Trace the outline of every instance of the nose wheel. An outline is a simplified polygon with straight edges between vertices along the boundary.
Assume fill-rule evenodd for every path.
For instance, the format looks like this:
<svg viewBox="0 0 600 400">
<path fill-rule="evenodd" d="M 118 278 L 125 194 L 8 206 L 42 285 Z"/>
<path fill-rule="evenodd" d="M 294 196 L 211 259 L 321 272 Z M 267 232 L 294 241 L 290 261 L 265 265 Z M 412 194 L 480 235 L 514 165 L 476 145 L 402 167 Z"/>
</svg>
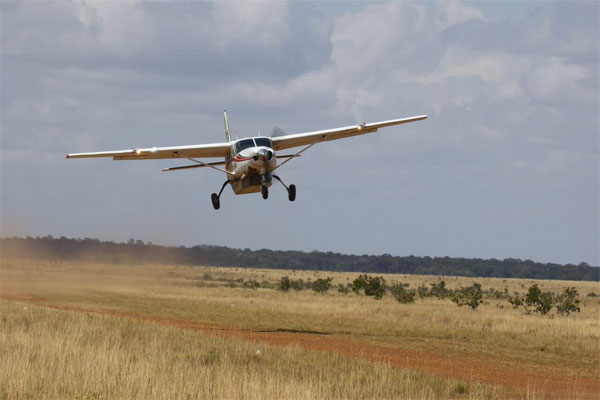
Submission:
<svg viewBox="0 0 600 400">
<path fill-rule="evenodd" d="M 279 181 L 286 189 L 288 193 L 288 197 L 289 201 L 295 201 L 296 197 L 296 186 L 293 184 L 292 183 L 289 187 L 276 175 L 272 175 L 272 177 L 273 177 Z"/>
</svg>

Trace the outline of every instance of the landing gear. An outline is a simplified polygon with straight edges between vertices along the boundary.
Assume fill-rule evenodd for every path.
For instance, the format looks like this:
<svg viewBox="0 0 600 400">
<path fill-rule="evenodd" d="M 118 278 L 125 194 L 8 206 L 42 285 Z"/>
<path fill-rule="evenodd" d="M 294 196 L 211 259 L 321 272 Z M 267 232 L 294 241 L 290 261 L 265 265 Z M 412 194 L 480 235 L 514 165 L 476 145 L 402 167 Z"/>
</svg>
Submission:
<svg viewBox="0 0 600 400">
<path fill-rule="evenodd" d="M 296 197 L 296 186 L 293 184 L 292 183 L 289 187 L 285 185 L 285 183 L 276 175 L 272 175 L 272 177 L 273 177 L 279 181 L 286 189 L 288 192 L 288 197 L 289 201 L 295 201 Z"/>
<path fill-rule="evenodd" d="M 220 201 L 219 197 L 216 193 L 212 193 L 211 198 L 212 204 L 214 209 L 217 210 L 220 208 Z"/>
<path fill-rule="evenodd" d="M 263 199 L 268 199 L 268 187 L 266 185 L 262 185 L 262 195 Z"/>
<path fill-rule="evenodd" d="M 218 194 L 214 193 L 211 194 L 211 198 L 212 204 L 214 209 L 217 210 L 220 208 L 220 196 L 222 193 L 225 187 L 229 182 L 230 181 L 225 181 L 220 190 Z"/>
</svg>

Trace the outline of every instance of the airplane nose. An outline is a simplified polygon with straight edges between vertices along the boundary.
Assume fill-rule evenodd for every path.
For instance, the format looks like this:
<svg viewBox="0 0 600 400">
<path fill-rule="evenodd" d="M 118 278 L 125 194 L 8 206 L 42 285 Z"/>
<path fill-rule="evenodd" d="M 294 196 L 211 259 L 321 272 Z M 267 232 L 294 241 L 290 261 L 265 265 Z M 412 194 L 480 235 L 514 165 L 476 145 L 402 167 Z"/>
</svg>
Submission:
<svg viewBox="0 0 600 400">
<path fill-rule="evenodd" d="M 272 151 L 262 148 L 263 149 L 259 149 L 254 157 L 253 157 L 256 162 L 259 158 L 262 159 L 271 160 L 271 159 L 273 155 Z"/>
</svg>

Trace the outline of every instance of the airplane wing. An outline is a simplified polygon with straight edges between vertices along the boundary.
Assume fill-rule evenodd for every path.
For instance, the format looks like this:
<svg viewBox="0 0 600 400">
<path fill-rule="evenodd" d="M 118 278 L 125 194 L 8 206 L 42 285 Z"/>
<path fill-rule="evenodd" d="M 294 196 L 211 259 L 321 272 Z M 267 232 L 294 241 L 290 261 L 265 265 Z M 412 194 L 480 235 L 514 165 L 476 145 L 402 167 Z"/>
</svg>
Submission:
<svg viewBox="0 0 600 400">
<path fill-rule="evenodd" d="M 66 158 L 86 158 L 111 157 L 115 160 L 131 160 L 154 159 L 186 158 L 197 158 L 220 157 L 224 157 L 230 154 L 231 143 L 215 143 L 213 144 L 206 144 L 182 146 L 142 148 L 112 151 L 81 153 L 67 154 Z"/>
<path fill-rule="evenodd" d="M 272 138 L 273 146 L 274 150 L 280 150 L 300 146 L 314 144 L 323 141 L 328 141 L 375 132 L 380 128 L 412 122 L 426 119 L 427 115 L 421 115 L 407 118 L 384 121 L 373 123 L 359 125 L 355 125 L 333 129 L 303 133 L 289 135 Z"/>
</svg>

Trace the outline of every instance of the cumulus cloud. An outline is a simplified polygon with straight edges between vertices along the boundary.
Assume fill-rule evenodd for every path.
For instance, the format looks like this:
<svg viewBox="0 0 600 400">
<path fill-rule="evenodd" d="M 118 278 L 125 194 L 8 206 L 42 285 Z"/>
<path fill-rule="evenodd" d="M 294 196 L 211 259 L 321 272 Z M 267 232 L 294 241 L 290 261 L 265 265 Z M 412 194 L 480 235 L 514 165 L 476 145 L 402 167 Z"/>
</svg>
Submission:
<svg viewBox="0 0 600 400">
<path fill-rule="evenodd" d="M 1 2 L 2 215 L 33 215 L 43 208 L 19 182 L 38 182 L 56 211 L 44 217 L 46 231 L 31 225 L 32 233 L 69 234 L 60 219 L 86 201 L 100 203 L 98 212 L 106 216 L 102 226 L 82 212 L 72 234 L 119 239 L 119 234 L 160 242 L 160 235 L 147 214 L 160 215 L 161 227 L 177 215 L 163 208 L 183 209 L 216 228 L 206 237 L 193 222 L 178 221 L 182 234 L 171 233 L 168 240 L 180 245 L 203 242 L 241 246 L 337 250 L 346 252 L 513 257 L 598 263 L 598 64 L 598 2 L 543 3 L 518 9 L 513 16 L 498 18 L 477 3 L 447 2 L 381 2 L 345 9 L 341 2 L 334 18 L 323 15 L 316 4 L 299 2 L 92 2 L 68 0 L 51 2 Z M 194 200 L 211 192 L 223 179 L 210 173 L 157 176 L 160 166 L 150 163 L 80 162 L 76 174 L 62 159 L 63 152 L 221 141 L 223 128 L 219 112 L 228 107 L 235 135 L 268 134 L 275 124 L 290 133 L 426 113 L 428 121 L 342 142 L 318 145 L 287 170 L 285 176 L 302 187 L 297 205 L 251 198 L 231 199 L 231 213 L 214 215 L 207 200 L 200 205 Z M 250 210 L 286 216 L 268 243 L 245 231 L 234 237 L 225 227 L 236 224 Z M 357 209 L 366 222 L 364 232 L 355 230 L 349 217 Z M 68 198 L 60 195 L 74 186 L 87 187 L 91 194 Z M 122 234 L 110 228 L 120 217 L 134 220 Z M 320 238 L 305 235 L 325 218 L 330 219 Z M 516 228 L 532 241 L 529 247 L 509 236 Z M 122 195 L 117 199 L 107 194 L 106 187 Z M 328 211 L 323 203 L 344 205 Z M 286 222 L 296 227 L 293 233 L 285 228 Z M 177 197 L 162 188 L 176 188 Z M 342 233 L 355 232 L 351 240 Z M 490 226 L 496 230 L 485 238 Z"/>
</svg>

